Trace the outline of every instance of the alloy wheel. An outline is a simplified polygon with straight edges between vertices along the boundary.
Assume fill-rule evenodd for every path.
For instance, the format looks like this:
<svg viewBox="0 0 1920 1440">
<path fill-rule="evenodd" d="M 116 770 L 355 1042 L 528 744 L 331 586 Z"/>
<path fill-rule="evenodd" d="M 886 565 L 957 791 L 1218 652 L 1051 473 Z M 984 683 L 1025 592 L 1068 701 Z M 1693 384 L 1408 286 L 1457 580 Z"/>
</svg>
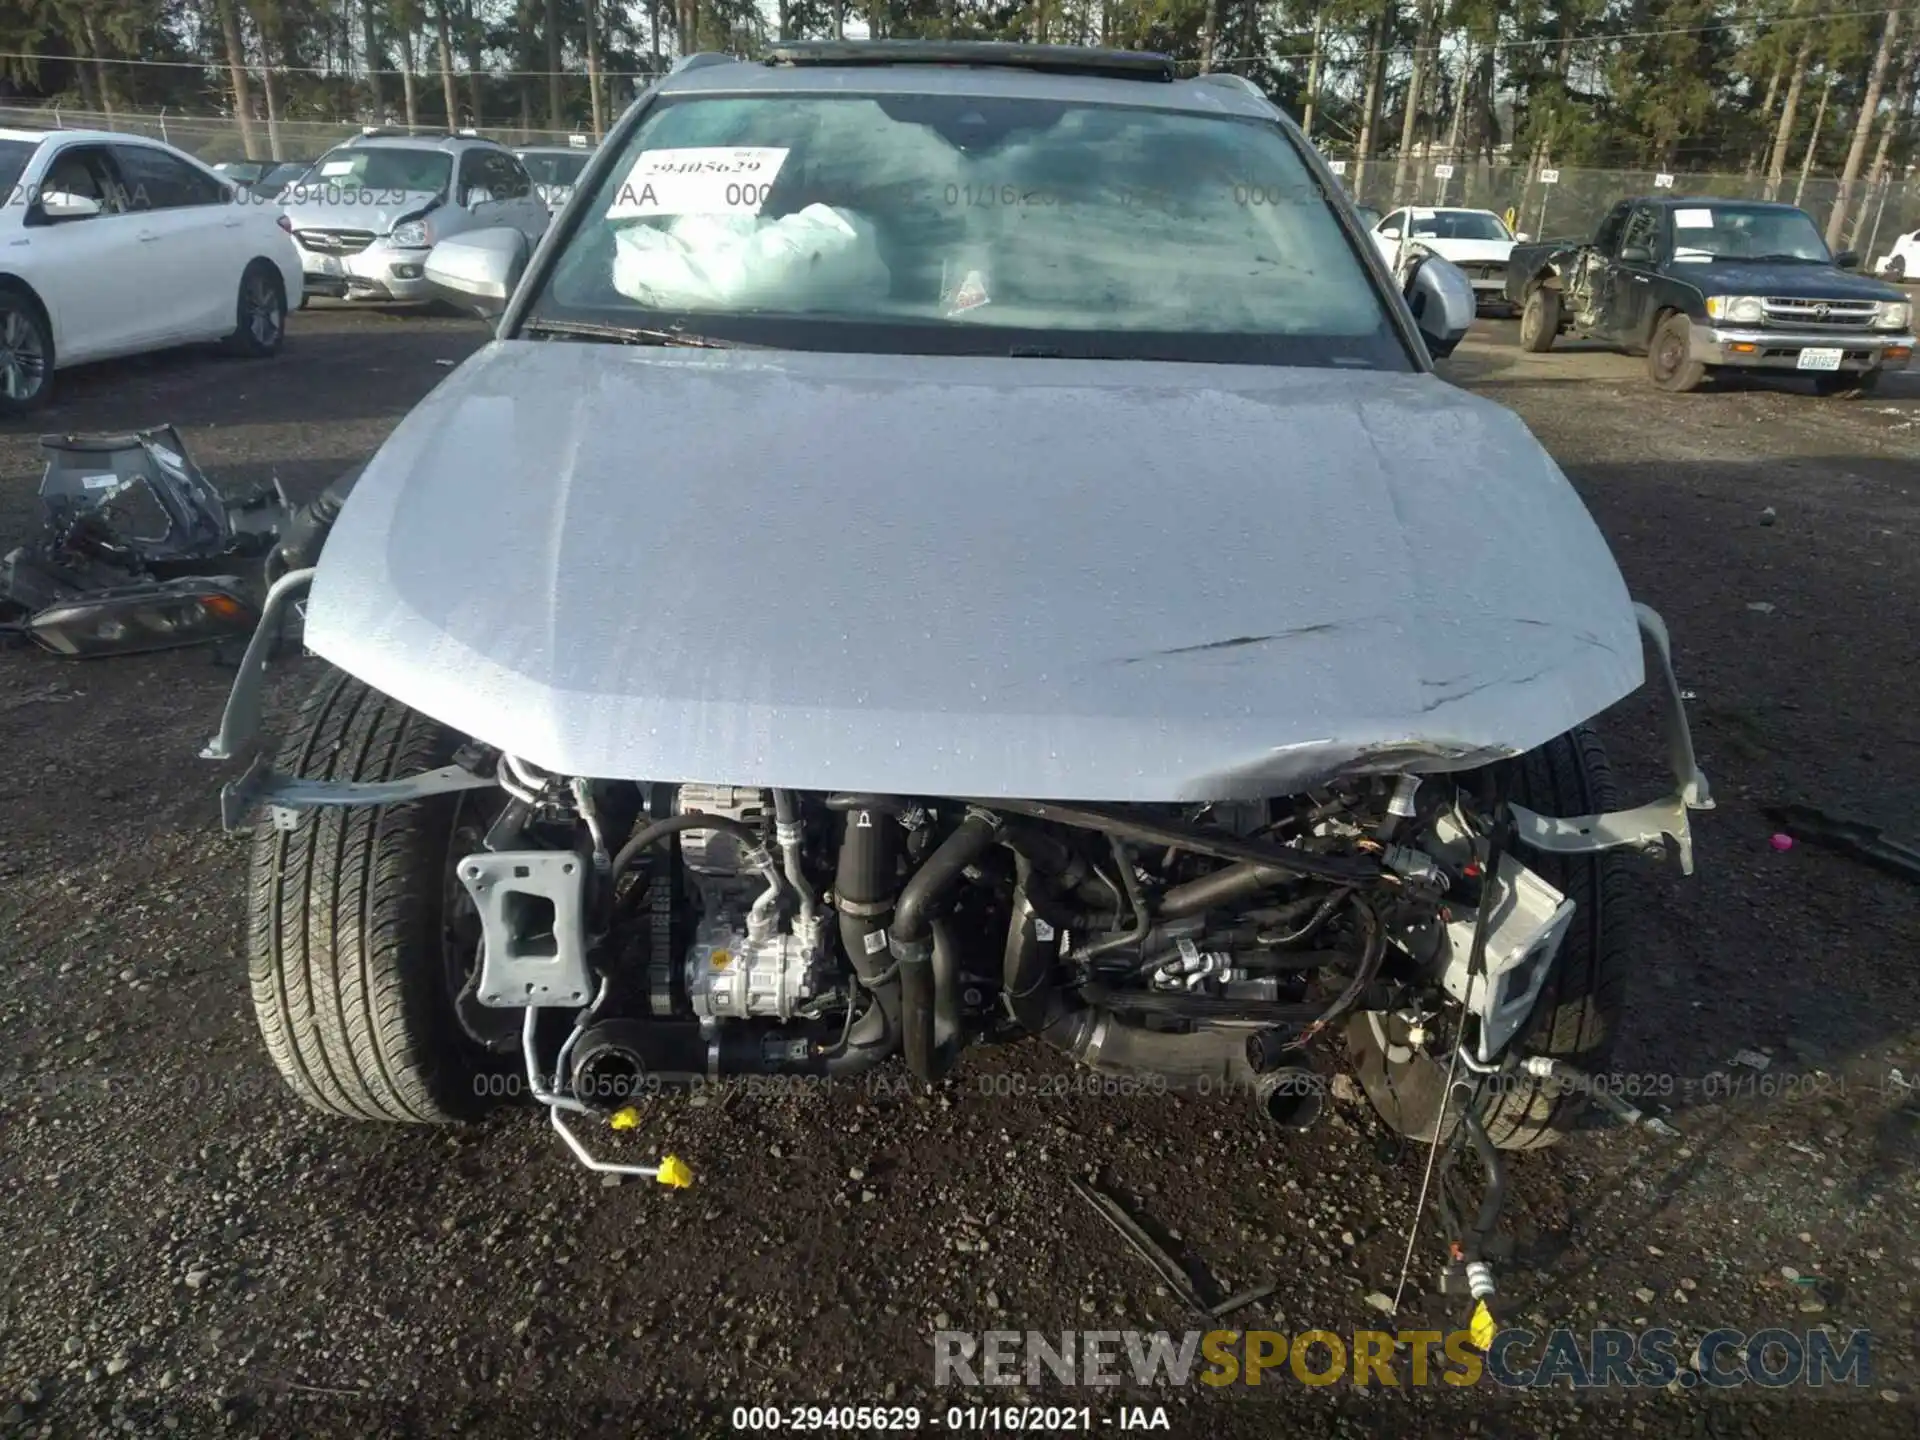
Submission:
<svg viewBox="0 0 1920 1440">
<path fill-rule="evenodd" d="M 45 383 L 47 363 L 44 346 L 37 326 L 31 317 L 19 308 L 0 311 L 0 394 L 18 403 L 33 398 Z"/>
</svg>

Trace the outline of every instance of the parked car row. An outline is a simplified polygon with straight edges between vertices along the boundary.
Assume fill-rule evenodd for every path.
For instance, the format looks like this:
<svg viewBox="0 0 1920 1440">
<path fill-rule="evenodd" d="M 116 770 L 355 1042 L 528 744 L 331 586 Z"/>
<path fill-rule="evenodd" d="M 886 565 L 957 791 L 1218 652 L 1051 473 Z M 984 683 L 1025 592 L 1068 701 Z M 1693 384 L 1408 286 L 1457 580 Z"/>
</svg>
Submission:
<svg viewBox="0 0 1920 1440">
<path fill-rule="evenodd" d="M 0 417 L 27 410 L 48 399 L 56 371 L 76 364 L 200 341 L 220 341 L 243 356 L 268 357 L 282 346 L 287 309 L 303 300 L 303 272 L 293 244 L 272 207 L 239 202 L 240 188 L 203 163 L 158 140 L 118 133 L 80 130 L 38 131 L 0 129 L 0 225 Z"/>
<path fill-rule="evenodd" d="M 204 162 L 158 139 L 112 132 L 0 130 L 0 245 L 0 415 L 23 412 L 48 400 L 56 371 L 77 364 L 213 339 L 248 355 L 269 356 L 281 346 L 287 311 L 317 294 L 355 301 L 422 302 L 433 298 L 424 280 L 424 258 L 437 241 L 473 230 L 506 226 L 537 242 L 592 152 L 584 135 L 564 147 L 511 147 L 471 132 L 424 135 L 376 127 L 310 160 Z"/>
</svg>

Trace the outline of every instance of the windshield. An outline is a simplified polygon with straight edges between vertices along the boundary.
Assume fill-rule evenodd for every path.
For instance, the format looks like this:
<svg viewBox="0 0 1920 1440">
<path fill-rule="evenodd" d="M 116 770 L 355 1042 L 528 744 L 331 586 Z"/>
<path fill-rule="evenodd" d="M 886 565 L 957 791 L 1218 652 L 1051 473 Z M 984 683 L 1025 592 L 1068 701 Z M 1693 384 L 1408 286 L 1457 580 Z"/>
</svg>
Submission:
<svg viewBox="0 0 1920 1440">
<path fill-rule="evenodd" d="M 10 197 L 14 196 L 25 169 L 38 147 L 37 142 L 8 139 L 0 139 L 0 194 Z"/>
<path fill-rule="evenodd" d="M 385 147 L 344 147 L 329 152 L 290 190 L 303 191 L 357 190 L 439 192 L 448 189 L 452 172 L 452 158 L 448 153 L 432 150 Z"/>
<path fill-rule="evenodd" d="M 1285 132 L 1271 123 L 1056 100 L 935 95 L 847 95 L 669 99 L 647 114 L 577 219 L 533 298 L 527 321 L 693 330 L 737 342 L 914 353 L 1003 353 L 1030 345 L 1037 354 L 1411 368 L 1409 355 L 1354 248 Z"/>
<path fill-rule="evenodd" d="M 590 156 L 589 152 L 583 150 L 563 152 L 517 152 L 533 183 L 537 185 L 572 185 L 578 178 Z"/>
<path fill-rule="evenodd" d="M 1831 263 L 1831 254 L 1812 219 L 1799 209 L 1747 207 L 1735 205 L 1704 205 L 1696 207 L 1678 206 L 1673 211 L 1673 257 L 1674 261 L 1751 260 L 1758 259 Z"/>
<path fill-rule="evenodd" d="M 1499 217 L 1487 212 L 1452 210 L 1425 211 L 1416 209 L 1412 214 L 1411 231 L 1412 237 L 1475 241 L 1511 241 L 1514 237 Z"/>
</svg>

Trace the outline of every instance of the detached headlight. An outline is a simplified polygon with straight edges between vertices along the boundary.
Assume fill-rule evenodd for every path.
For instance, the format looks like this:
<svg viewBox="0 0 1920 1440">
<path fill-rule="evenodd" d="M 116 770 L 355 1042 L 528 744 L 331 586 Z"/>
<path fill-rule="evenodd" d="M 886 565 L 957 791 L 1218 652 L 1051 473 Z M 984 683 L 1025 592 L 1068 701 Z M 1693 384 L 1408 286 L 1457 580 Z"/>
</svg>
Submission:
<svg viewBox="0 0 1920 1440">
<path fill-rule="evenodd" d="M 1912 307 L 1909 301 L 1878 301 L 1872 325 L 1875 329 L 1905 330 L 1910 323 Z"/>
<path fill-rule="evenodd" d="M 424 219 L 405 220 L 394 226 L 389 237 L 394 245 L 403 248 L 425 248 L 431 244 L 428 222 Z"/>
<path fill-rule="evenodd" d="M 1709 318 L 1737 323 L 1761 323 L 1765 319 L 1761 297 L 1745 296 L 1716 296 L 1706 299 L 1705 306 Z"/>
</svg>

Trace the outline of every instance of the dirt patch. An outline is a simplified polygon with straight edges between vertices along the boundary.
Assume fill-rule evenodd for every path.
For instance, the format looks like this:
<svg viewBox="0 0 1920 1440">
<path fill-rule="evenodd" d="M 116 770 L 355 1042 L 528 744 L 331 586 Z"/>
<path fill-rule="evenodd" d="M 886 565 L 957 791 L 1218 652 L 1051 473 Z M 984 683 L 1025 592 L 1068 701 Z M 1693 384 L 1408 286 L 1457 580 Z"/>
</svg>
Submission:
<svg viewBox="0 0 1920 1440">
<path fill-rule="evenodd" d="M 1246 1328 L 1353 1330 L 1379 1321 L 1365 1297 L 1393 1289 L 1422 1163 L 1349 1102 L 1313 1133 L 1278 1139 L 1239 1104 L 1114 1097 L 1055 1083 L 1067 1072 L 1031 1047 L 980 1054 L 931 1097 L 884 1071 L 868 1084 L 655 1108 L 626 1149 L 688 1157 L 697 1187 L 609 1186 L 574 1166 L 531 1114 L 456 1133 L 336 1125 L 298 1108 L 270 1070 L 251 1021 L 238 945 L 245 842 L 218 831 L 215 767 L 196 760 L 231 677 L 198 654 L 74 665 L 13 651 L 0 690 L 0 1035 L 0 1222 L 10 1237 L 0 1311 L 0 1433 L 382 1435 L 727 1433 L 736 1404 L 918 1404 L 928 1416 L 1012 1397 L 931 1390 L 932 1330 L 1190 1328 L 1196 1323 L 1071 1192 L 1068 1176 L 1105 1170 L 1232 1289 L 1272 1279 L 1275 1295 L 1231 1322 Z M 1775 851 L 1760 805 L 1798 799 L 1867 814 L 1910 834 L 1920 813 L 1920 736 L 1910 691 L 1920 615 L 1920 385 L 1850 404 L 1767 384 L 1676 398 L 1647 386 L 1637 361 L 1593 351 L 1529 357 L 1493 322 L 1448 363 L 1450 375 L 1525 416 L 1587 497 L 1637 594 L 1666 614 L 1719 809 L 1697 820 L 1698 875 L 1639 866 L 1641 957 L 1617 1082 L 1670 1111 L 1678 1142 L 1599 1126 L 1558 1151 L 1514 1158 L 1501 1315 L 1515 1323 L 1671 1327 L 1684 1355 L 1714 1327 L 1872 1330 L 1873 1383 L 1818 1396 L 1802 1391 L 1603 1393 L 1185 1387 L 1142 1396 L 1036 1391 L 1054 1404 L 1164 1404 L 1178 1435 L 1375 1434 L 1913 1435 L 1920 1116 L 1905 1082 L 1920 1077 L 1920 890 L 1808 845 Z M 63 376 L 60 407 L 0 436 L 0 535 L 27 522 L 40 432 L 177 423 L 206 472 L 245 485 L 277 475 L 300 496 L 361 459 L 485 332 L 465 322 L 315 309 L 296 316 L 285 356 L 263 365 L 178 354 Z M 1635 699 L 1603 726 L 1629 778 L 1649 791 L 1662 782 L 1650 712 Z M 1411 1314 L 1436 1329 L 1460 1323 L 1461 1305 L 1415 1289 Z"/>
</svg>

